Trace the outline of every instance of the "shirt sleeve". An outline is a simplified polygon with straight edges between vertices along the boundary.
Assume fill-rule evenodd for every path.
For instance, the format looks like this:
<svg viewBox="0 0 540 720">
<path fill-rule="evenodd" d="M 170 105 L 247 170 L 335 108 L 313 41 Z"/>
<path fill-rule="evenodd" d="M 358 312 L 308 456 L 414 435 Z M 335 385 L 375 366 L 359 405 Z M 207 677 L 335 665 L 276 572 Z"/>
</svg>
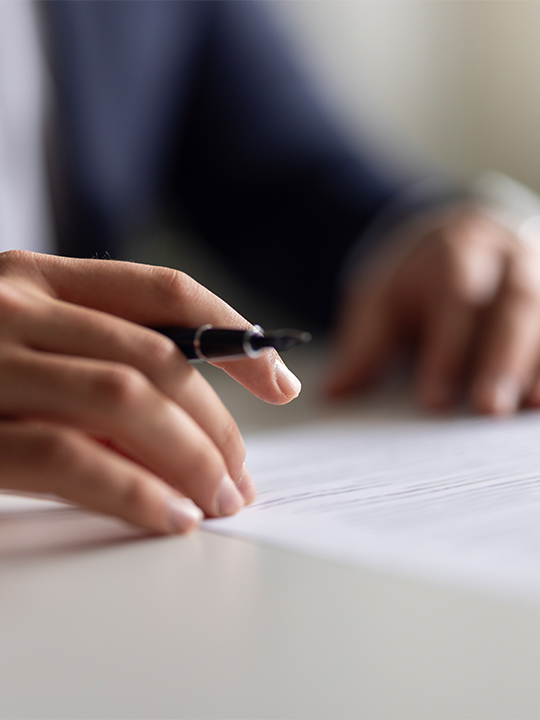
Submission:
<svg viewBox="0 0 540 720">
<path fill-rule="evenodd" d="M 355 243 L 369 242 L 363 233 L 403 190 L 403 184 L 367 149 L 363 154 L 353 150 L 290 55 L 288 49 L 268 17 L 263 3 L 216 3 L 190 102 L 174 165 L 173 190 L 192 227 L 213 245 L 241 275 L 286 305 L 292 305 L 324 323 L 331 317 L 343 261 Z"/>
</svg>

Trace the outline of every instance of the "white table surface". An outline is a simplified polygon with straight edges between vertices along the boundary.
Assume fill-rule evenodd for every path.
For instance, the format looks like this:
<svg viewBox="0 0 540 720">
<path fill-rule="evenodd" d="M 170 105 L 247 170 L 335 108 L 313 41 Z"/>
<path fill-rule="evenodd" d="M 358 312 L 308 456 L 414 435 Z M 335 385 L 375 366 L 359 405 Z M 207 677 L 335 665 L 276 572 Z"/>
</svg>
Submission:
<svg viewBox="0 0 540 720">
<path fill-rule="evenodd" d="M 0 518 L 0 717 L 5 718 L 240 718 L 443 717 L 540 717 L 540 606 L 480 596 L 320 560 L 203 532 L 176 538 L 142 538 L 116 522 L 74 510 L 36 517 Z M 325 409 L 310 393 L 310 355 L 299 351 L 290 361 L 308 381 L 304 398 L 287 408 L 264 407 L 226 381 L 221 391 L 244 429 L 254 430 L 350 410 Z M 378 419 L 388 414 L 411 412 L 405 399 L 386 398 L 365 402 L 360 410 Z"/>
</svg>

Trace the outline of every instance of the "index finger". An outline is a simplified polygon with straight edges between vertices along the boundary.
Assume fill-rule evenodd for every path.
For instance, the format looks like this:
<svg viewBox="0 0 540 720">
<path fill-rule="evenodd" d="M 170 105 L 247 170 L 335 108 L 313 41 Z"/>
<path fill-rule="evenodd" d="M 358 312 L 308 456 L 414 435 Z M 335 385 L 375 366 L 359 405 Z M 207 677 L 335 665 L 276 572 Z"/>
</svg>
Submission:
<svg viewBox="0 0 540 720">
<path fill-rule="evenodd" d="M 229 305 L 184 273 L 173 269 L 112 260 L 78 259 L 16 251 L 11 251 L 0 256 L 0 275 L 30 276 L 57 298 L 78 305 L 102 311 L 145 326 L 175 325 L 186 327 L 196 327 L 208 323 L 219 327 L 250 328 L 251 324 Z M 259 359 L 243 359 L 227 362 L 223 369 L 255 395 L 270 403 L 283 404 L 295 398 L 300 390 L 300 383 L 283 363 L 275 352 L 264 352 Z"/>
</svg>

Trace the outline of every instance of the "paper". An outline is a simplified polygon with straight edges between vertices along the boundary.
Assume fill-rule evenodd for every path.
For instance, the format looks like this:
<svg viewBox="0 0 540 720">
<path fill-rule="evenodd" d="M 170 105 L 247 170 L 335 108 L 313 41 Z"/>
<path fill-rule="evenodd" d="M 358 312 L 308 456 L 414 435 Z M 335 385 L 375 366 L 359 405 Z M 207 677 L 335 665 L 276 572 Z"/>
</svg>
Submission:
<svg viewBox="0 0 540 720">
<path fill-rule="evenodd" d="M 231 518 L 204 521 L 207 530 L 263 542 L 329 559 L 433 581 L 502 593 L 507 595 L 540 599 L 540 414 L 526 413 L 510 419 L 393 420 L 367 417 L 354 420 L 328 422 L 246 437 L 248 462 L 259 492 L 257 503 Z M 22 544 L 14 535 L 16 527 L 24 528 L 25 537 L 40 519 L 40 548 L 56 526 L 61 528 L 64 545 L 79 538 L 86 515 L 93 534 L 99 519 L 78 509 L 46 500 L 0 493 L 0 525 L 4 547 Z M 110 535 L 110 521 L 102 525 Z M 72 538 L 65 528 L 73 526 Z"/>
<path fill-rule="evenodd" d="M 368 420 L 321 424 L 247 438 L 248 463 L 259 490 L 258 501 L 235 517 L 206 521 L 206 529 L 239 537 L 262 541 L 328 558 L 437 581 L 455 583 L 540 599 L 540 414 L 528 413 L 506 420 L 482 418 L 389 422 L 372 425 Z"/>
</svg>

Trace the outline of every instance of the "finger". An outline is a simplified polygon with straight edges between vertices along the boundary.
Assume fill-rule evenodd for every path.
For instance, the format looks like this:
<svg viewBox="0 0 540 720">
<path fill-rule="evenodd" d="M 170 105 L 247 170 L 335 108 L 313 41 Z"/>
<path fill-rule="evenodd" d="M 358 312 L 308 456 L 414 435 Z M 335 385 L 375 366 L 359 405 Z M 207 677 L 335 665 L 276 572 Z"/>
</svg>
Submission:
<svg viewBox="0 0 540 720">
<path fill-rule="evenodd" d="M 158 388 L 187 412 L 211 439 L 224 458 L 230 475 L 237 483 L 242 476 L 241 492 L 246 502 L 252 502 L 256 496 L 254 486 L 245 470 L 245 447 L 239 430 L 231 415 L 209 384 L 186 359 L 171 340 L 146 328 L 104 313 L 54 300 L 43 302 L 42 312 L 34 315 L 18 328 L 18 340 L 38 350 L 76 356 L 107 360 L 137 368 Z"/>
<path fill-rule="evenodd" d="M 363 388 L 378 378 L 386 368 L 388 361 L 395 353 L 402 340 L 395 322 L 395 317 L 382 290 L 368 292 L 354 293 L 347 300 L 343 310 L 335 340 L 333 356 L 329 365 L 326 387 L 327 393 L 333 397 L 339 397 Z"/>
<path fill-rule="evenodd" d="M 202 518 L 202 512 L 188 499 L 183 497 L 152 473 L 76 431 L 61 426 L 32 422 L 4 422 L 0 422 L 0 465 L 2 469 L 1 486 L 5 489 L 30 492 L 51 493 L 95 511 L 115 516 L 135 525 L 154 532 L 165 533 L 185 532 L 195 527 Z"/>
<path fill-rule="evenodd" d="M 156 267 L 116 261 L 85 260 L 13 251 L 0 255 L 0 275 L 7 277 L 30 274 L 34 281 L 50 294 L 69 303 L 89 307 L 146 326 L 170 326 L 197 327 L 208 323 L 217 327 L 250 328 L 251 324 L 222 300 L 184 273 L 164 267 Z M 280 362 L 276 352 L 264 352 L 259 359 L 232 360 L 220 366 L 231 376 L 258 397 L 270 403 L 281 404 L 289 402 L 300 393 L 299 380 Z"/>
<path fill-rule="evenodd" d="M 442 236 L 446 239 L 443 248 L 444 254 L 436 269 L 440 276 L 434 285 L 430 303 L 427 307 L 417 374 L 417 389 L 421 403 L 429 409 L 443 409 L 453 404 L 456 400 L 475 344 L 481 311 L 496 295 L 504 274 L 504 259 L 498 243 L 494 248 L 486 240 L 486 228 L 473 217 L 456 224 Z"/>
<path fill-rule="evenodd" d="M 118 449 L 189 497 L 210 516 L 232 514 L 244 506 L 244 502 L 228 472 L 224 459 L 216 446 L 201 428 L 185 411 L 155 388 L 146 377 L 132 367 L 102 361 L 60 356 L 18 349 L 1 357 L 0 412 L 5 416 L 50 420 L 77 428 L 95 436 L 106 438 Z"/>
<path fill-rule="evenodd" d="M 524 405 L 530 408 L 539 409 L 540 407 L 540 369 L 537 362 L 536 370 L 534 374 L 534 378 L 530 385 L 529 389 L 524 393 L 523 401 Z"/>
<path fill-rule="evenodd" d="M 449 293 L 431 310 L 426 326 L 419 359 L 416 384 L 419 400 L 427 409 L 441 409 L 451 406 L 456 400 L 470 351 L 478 318 L 478 309 L 463 299 Z"/>
<path fill-rule="evenodd" d="M 300 394 L 302 387 L 301 381 L 287 366 L 279 355 L 274 349 L 267 348 L 262 351 L 261 357 L 254 359 L 242 359 L 211 363 L 223 370 L 235 380 L 241 384 L 254 395 L 265 402 L 277 405 L 286 404 L 292 401 Z"/>
<path fill-rule="evenodd" d="M 527 407 L 536 409 L 540 408 L 540 346 L 539 348 L 536 360 L 535 368 L 533 372 L 533 378 L 528 389 L 526 389 L 523 398 L 523 404 Z"/>
<path fill-rule="evenodd" d="M 540 259 L 534 251 L 520 250 L 509 259 L 504 281 L 492 312 L 485 339 L 478 357 L 473 378 L 471 394 L 473 403 L 479 411 L 492 414 L 507 414 L 515 411 L 531 386 L 540 348 Z"/>
</svg>

